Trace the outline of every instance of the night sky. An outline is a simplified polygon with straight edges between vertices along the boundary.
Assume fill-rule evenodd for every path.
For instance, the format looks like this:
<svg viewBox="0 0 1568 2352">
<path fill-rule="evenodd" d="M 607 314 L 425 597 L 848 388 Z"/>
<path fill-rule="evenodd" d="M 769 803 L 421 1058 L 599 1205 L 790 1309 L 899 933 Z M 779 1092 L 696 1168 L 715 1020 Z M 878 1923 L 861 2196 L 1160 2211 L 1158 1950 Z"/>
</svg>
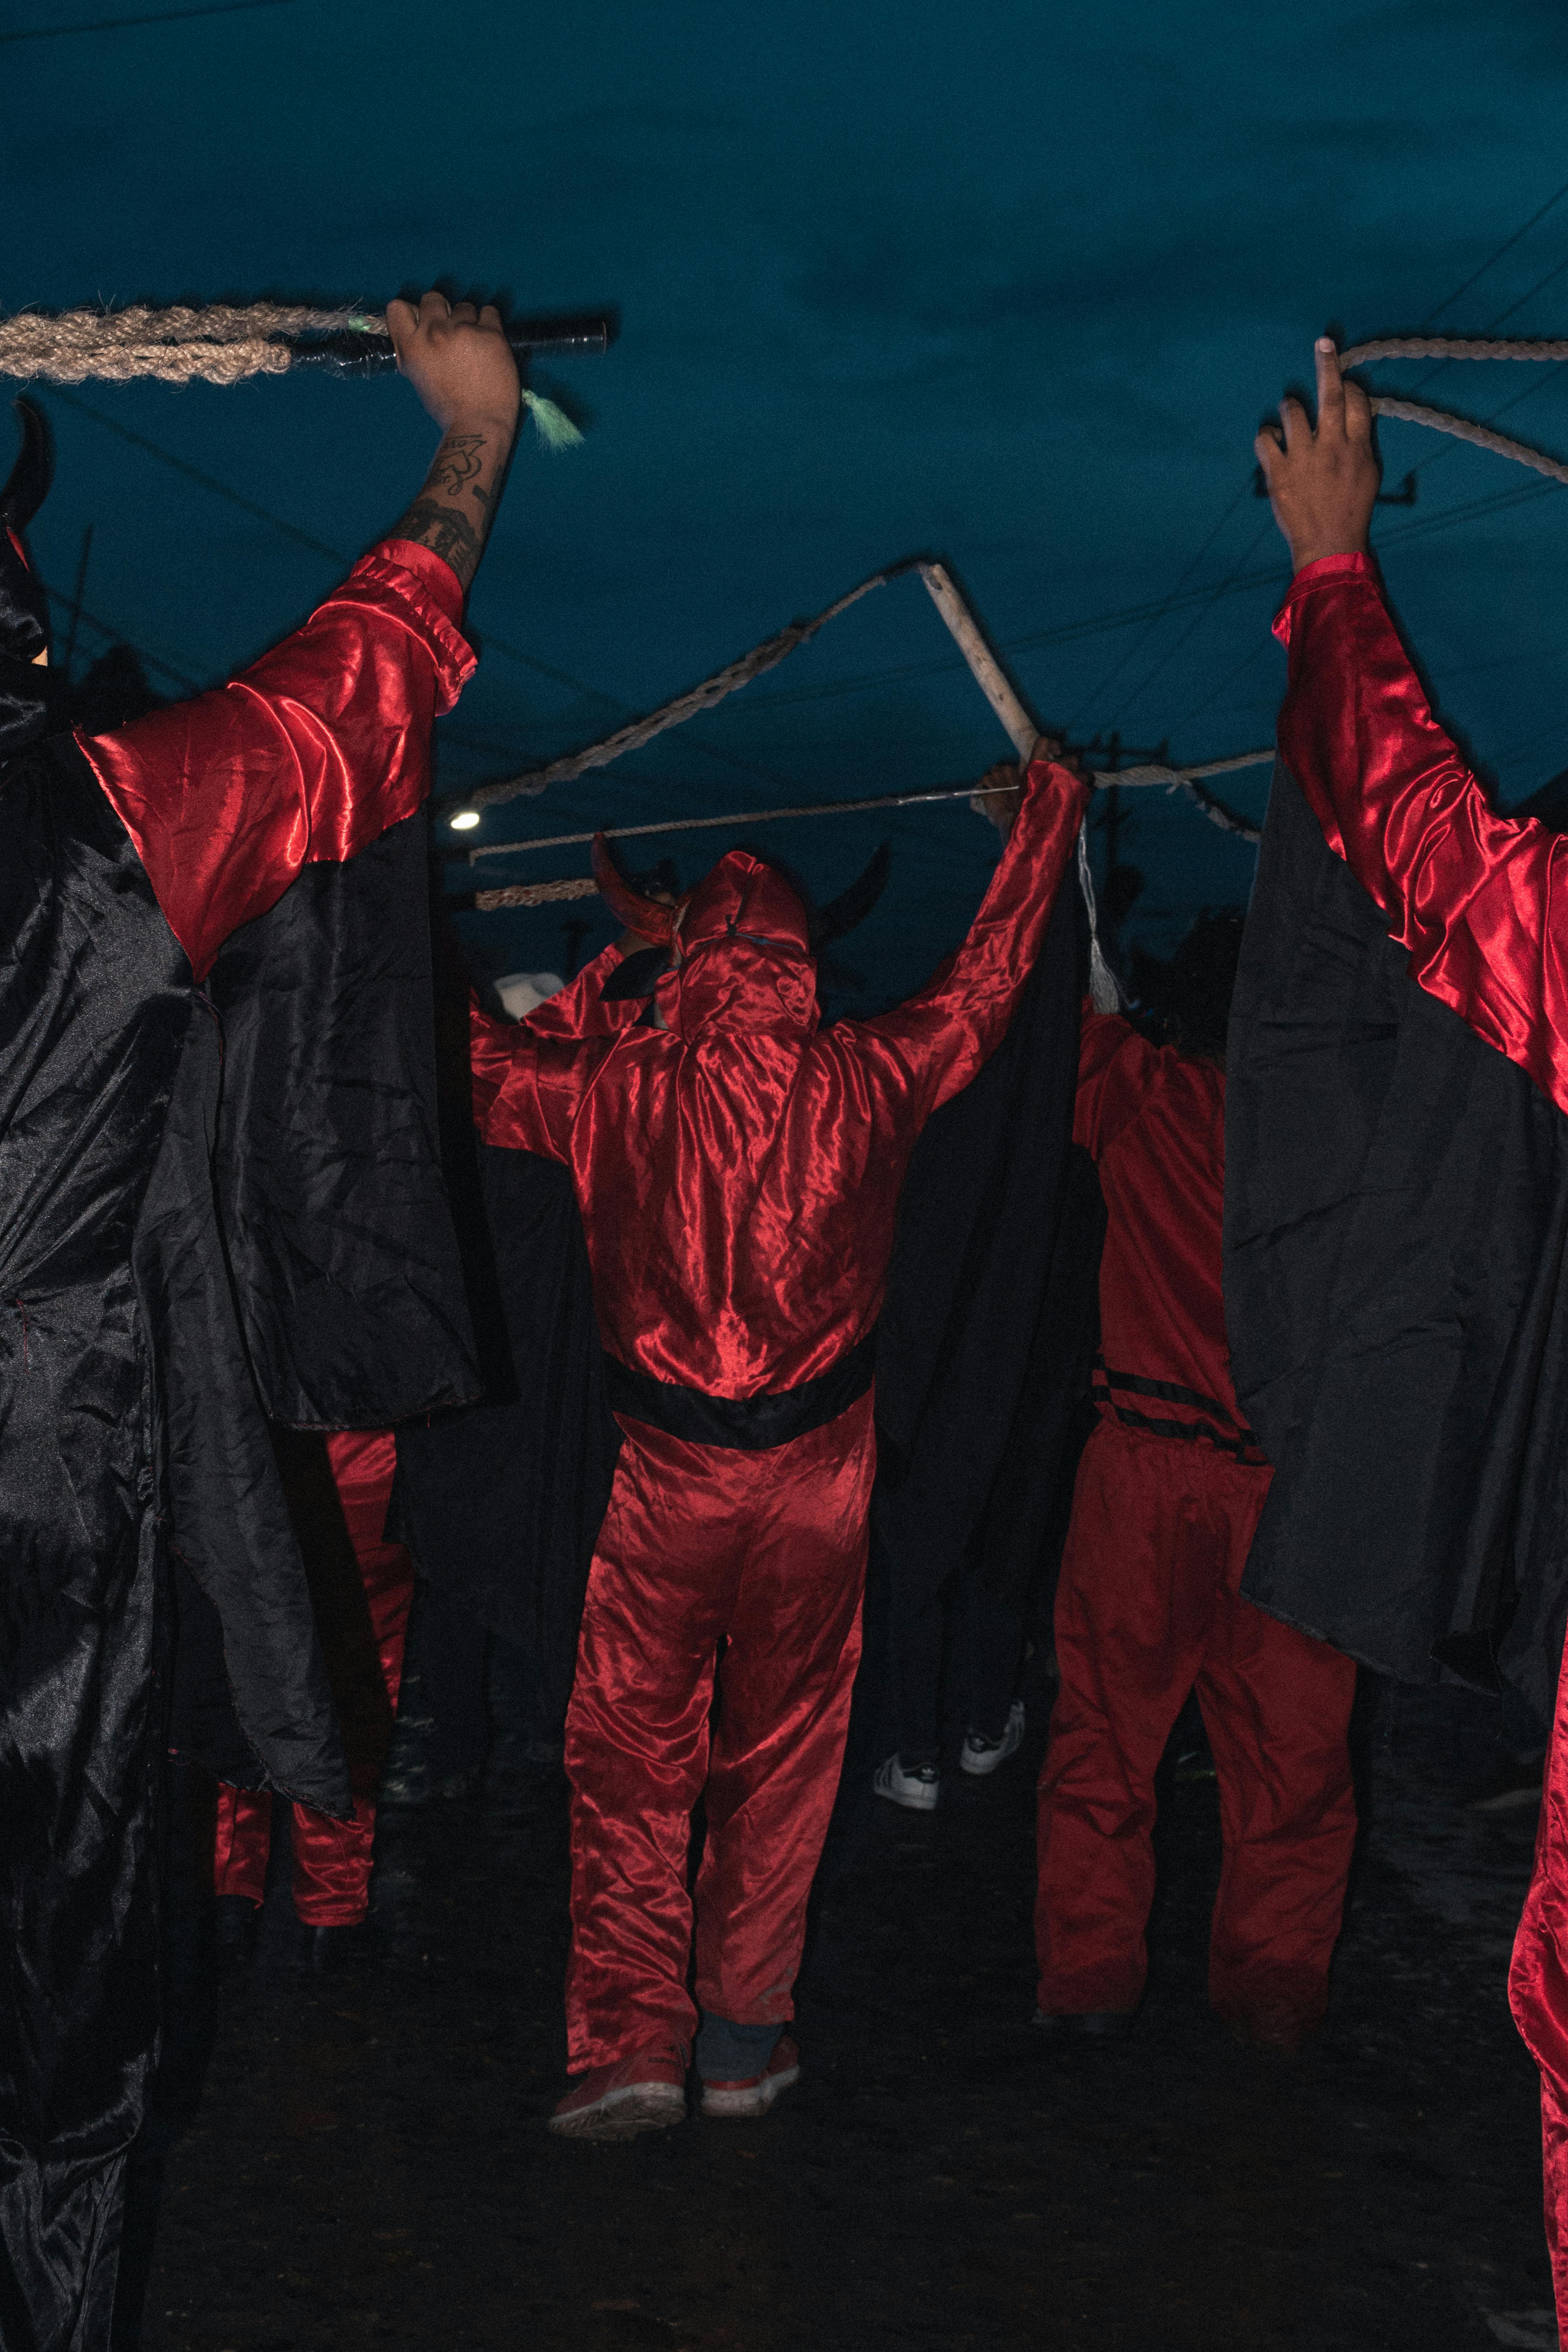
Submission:
<svg viewBox="0 0 1568 2352">
<path fill-rule="evenodd" d="M 1352 339 L 1405 329 L 1568 332 L 1568 196 L 1499 253 L 1562 183 L 1568 20 L 1557 0 L 1316 0 L 1310 7 L 1042 0 L 749 0 L 745 6 L 300 0 L 204 18 L 21 37 L 118 13 L 113 0 L 4 0 L 0 18 L 5 186 L 0 306 L 300 293 L 374 301 L 439 276 L 537 310 L 618 304 L 624 332 L 608 357 L 541 372 L 588 423 L 583 448 L 553 457 L 527 439 L 471 607 L 486 657 L 439 747 L 447 793 L 584 741 L 685 686 L 893 557 L 931 549 L 955 562 L 1042 719 L 1201 761 L 1268 742 L 1284 673 L 1268 623 L 1286 577 L 1282 545 L 1250 488 L 1252 433 L 1326 323 Z M 50 583 L 68 592 L 92 524 L 78 661 L 119 635 L 142 650 L 162 689 L 216 680 L 300 618 L 340 568 L 283 527 L 351 557 L 394 520 L 420 481 L 435 435 L 406 385 L 300 376 L 226 389 L 93 386 L 45 397 L 58 433 L 61 475 L 34 541 Z M 490 815 L 479 839 L 959 781 L 1008 748 L 915 582 L 883 589 L 765 680 L 612 772 Z M 1418 465 L 1419 504 L 1379 513 L 1386 577 L 1450 717 L 1510 800 L 1568 761 L 1563 493 L 1500 461 L 1397 425 L 1383 430 L 1388 488 Z M 908 990 L 964 927 L 994 860 L 994 836 L 961 807 L 759 834 L 829 894 L 888 836 L 894 873 L 881 909 L 847 949 L 867 1007 Z M 1134 930 L 1167 949 L 1197 906 L 1244 898 L 1252 857 L 1177 803 L 1140 795 L 1126 848 L 1149 877 Z M 1568 454 L 1568 382 L 1557 369 L 1447 367 L 1428 394 Z M 492 972 L 562 963 L 562 913 L 466 919 L 476 958 Z M 587 870 L 578 851 L 489 866 L 489 881 Z M 141 436 L 279 520 L 263 520 L 113 429 Z M 670 845 L 690 877 L 727 837 Z M 1120 617 L 1178 591 L 1189 601 L 1153 619 Z M 1408 389 L 1430 370 L 1388 363 L 1381 380 Z M 1260 810 L 1267 770 L 1230 795 Z"/>
</svg>

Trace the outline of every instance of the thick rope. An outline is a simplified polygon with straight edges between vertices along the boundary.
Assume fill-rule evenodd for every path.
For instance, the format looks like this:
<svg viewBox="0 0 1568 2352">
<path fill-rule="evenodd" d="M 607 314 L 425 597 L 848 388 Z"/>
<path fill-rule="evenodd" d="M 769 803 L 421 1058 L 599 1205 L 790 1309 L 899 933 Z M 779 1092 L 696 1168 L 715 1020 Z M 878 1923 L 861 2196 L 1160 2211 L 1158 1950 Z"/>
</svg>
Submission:
<svg viewBox="0 0 1568 2352">
<path fill-rule="evenodd" d="M 1341 353 L 1342 371 L 1392 357 L 1433 358 L 1447 360 L 1568 362 L 1568 340 L 1483 339 L 1443 337 L 1395 337 L 1373 340 Z M 1568 465 L 1489 426 L 1422 404 L 1384 394 L 1373 394 L 1369 401 L 1373 414 L 1425 425 L 1528 467 L 1561 483 L 1568 483 Z"/>
<path fill-rule="evenodd" d="M 481 890 L 474 894 L 472 904 L 478 911 L 490 911 L 507 908 L 533 907 L 551 902 L 583 898 L 598 894 L 598 883 L 591 877 Z"/>
<path fill-rule="evenodd" d="M 92 380 L 236 383 L 256 374 L 278 374 L 296 365 L 327 366 L 350 373 L 375 373 L 395 364 L 384 313 L 355 305 L 316 305 L 260 302 L 247 305 L 132 305 L 121 310 L 83 309 L 55 314 L 26 312 L 0 319 L 0 375 L 70 383 Z M 517 353 L 604 352 L 616 331 L 610 314 L 510 320 L 505 332 Z"/>
<path fill-rule="evenodd" d="M 584 749 L 478 790 L 464 799 L 462 808 L 476 811 L 521 796 L 537 794 L 554 782 L 567 781 L 638 748 L 664 731 L 709 709 L 783 660 L 837 615 L 912 565 L 914 559 L 907 559 L 873 575 L 813 617 L 794 622 L 700 684 L 652 712 Z"/>
<path fill-rule="evenodd" d="M 1494 339 L 1440 337 L 1393 337 L 1367 341 L 1342 352 L 1339 360 L 1342 371 L 1388 357 L 1436 358 L 1458 360 L 1568 361 L 1568 340 Z"/>
<path fill-rule="evenodd" d="M 1158 763 L 1144 764 L 1112 775 L 1095 774 L 1096 784 L 1116 784 L 1131 788 L 1159 786 L 1180 792 L 1222 831 L 1256 845 L 1261 839 L 1261 829 L 1217 797 L 1202 790 L 1200 779 L 1273 761 L 1275 753 L 1273 749 L 1180 770 Z"/>
<path fill-rule="evenodd" d="M 52 316 L 26 312 L 0 320 L 0 374 L 64 383 L 148 377 L 176 383 L 202 381 L 230 384 L 257 374 L 286 373 L 294 355 L 285 337 L 384 330 L 384 320 L 356 308 L 260 303 L 245 306 L 132 306 L 118 310 L 79 310 Z"/>
</svg>

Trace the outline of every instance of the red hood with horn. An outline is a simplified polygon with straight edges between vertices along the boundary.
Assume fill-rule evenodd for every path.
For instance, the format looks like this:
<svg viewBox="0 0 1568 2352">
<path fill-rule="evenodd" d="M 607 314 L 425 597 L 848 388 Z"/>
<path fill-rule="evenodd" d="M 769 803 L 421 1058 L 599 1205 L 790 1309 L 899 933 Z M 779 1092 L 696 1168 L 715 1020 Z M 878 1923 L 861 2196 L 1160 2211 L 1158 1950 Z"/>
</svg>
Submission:
<svg viewBox="0 0 1568 2352">
<path fill-rule="evenodd" d="M 888 1013 L 819 1029 L 805 911 L 783 876 L 746 852 L 731 853 L 689 897 L 679 927 L 682 961 L 657 984 L 666 1030 L 599 996 L 611 950 L 542 1009 L 539 1027 L 474 1019 L 475 1104 L 484 1141 L 552 1156 L 570 1167 L 584 1218 L 602 1336 L 612 1355 L 658 1379 L 721 1397 L 745 1398 L 788 1390 L 822 1374 L 871 1330 L 880 1308 L 904 1168 L 924 1120 L 971 1079 L 1001 1040 L 1036 955 L 1079 832 L 1088 790 L 1065 770 L 1042 761 L 1030 769 L 1014 833 L 968 937 L 922 992 Z M 641 929 L 625 898 L 607 895 L 616 912 Z"/>
</svg>

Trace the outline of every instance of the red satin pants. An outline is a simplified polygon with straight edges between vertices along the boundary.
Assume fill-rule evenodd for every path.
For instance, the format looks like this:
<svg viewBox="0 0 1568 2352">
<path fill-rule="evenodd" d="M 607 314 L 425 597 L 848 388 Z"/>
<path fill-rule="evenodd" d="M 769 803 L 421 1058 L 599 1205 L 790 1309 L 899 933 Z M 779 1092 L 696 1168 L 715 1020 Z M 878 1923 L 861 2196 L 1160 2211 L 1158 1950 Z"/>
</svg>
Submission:
<svg viewBox="0 0 1568 2352">
<path fill-rule="evenodd" d="M 788 2021 L 805 1933 L 806 1902 L 837 1792 L 860 1635 L 868 1502 L 876 1459 L 869 1393 L 827 1425 L 765 1452 L 694 1445 L 630 1419 L 592 1568 L 564 1741 L 571 1790 L 572 1942 L 565 1998 L 572 2070 L 609 2065 L 661 2039 L 691 2044 L 699 2015 L 689 1989 L 695 1915 L 696 2001 L 706 2012 L 742 2024 Z M 693 1898 L 690 1874 L 694 1808 L 703 1801 L 707 1835 Z"/>
<path fill-rule="evenodd" d="M 1568 1678 L 1560 1668 L 1553 1721 L 1545 1768 L 1532 1879 L 1515 1940 L 1510 1979 L 1510 1999 L 1516 2023 L 1541 2072 L 1545 2228 L 1552 2270 L 1559 2331 L 1568 2344 Z"/>
<path fill-rule="evenodd" d="M 1101 1418 L 1082 1455 L 1055 1613 L 1060 1681 L 1039 1790 L 1037 1941 L 1040 2007 L 1048 2012 L 1129 2011 L 1140 2001 L 1147 1968 L 1145 1927 L 1153 1891 L 1154 1775 L 1184 1701 L 1195 1687 L 1217 1773 L 1224 1857 L 1211 1933 L 1209 1986 L 1215 2011 L 1293 2035 L 1321 2019 L 1357 1823 L 1346 1736 L 1356 1669 L 1342 1654 L 1285 1626 L 1239 1598 L 1238 1585 L 1271 1474 L 1241 1465 L 1201 1443 L 1144 1435 Z"/>
<path fill-rule="evenodd" d="M 413 1566 L 405 1547 L 384 1540 L 383 1533 L 395 1465 L 395 1441 L 391 1432 L 355 1432 L 329 1434 L 326 1444 L 332 1479 L 360 1571 L 388 1701 L 395 1709 L 413 1584 Z M 297 1803 L 292 1809 L 292 1892 L 298 1917 L 310 1927 L 351 1926 L 364 1918 L 368 1906 L 375 1818 L 374 1788 L 379 1780 L 379 1752 L 369 1772 L 351 1752 L 355 1786 L 353 1820 L 345 1823 Z M 263 1900 L 270 1843 L 272 1796 L 221 1785 L 218 1792 L 214 1858 L 215 1892 Z"/>
</svg>

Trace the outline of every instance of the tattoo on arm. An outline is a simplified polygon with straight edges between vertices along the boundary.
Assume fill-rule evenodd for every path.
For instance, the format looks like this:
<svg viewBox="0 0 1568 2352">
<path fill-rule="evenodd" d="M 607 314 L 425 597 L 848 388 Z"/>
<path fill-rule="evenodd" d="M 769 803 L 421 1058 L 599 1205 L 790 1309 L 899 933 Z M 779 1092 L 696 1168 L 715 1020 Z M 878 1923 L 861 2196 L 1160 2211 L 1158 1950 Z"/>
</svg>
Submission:
<svg viewBox="0 0 1568 2352">
<path fill-rule="evenodd" d="M 510 451 L 510 439 L 482 432 L 451 430 L 445 437 L 421 492 L 391 535 L 429 547 L 451 565 L 465 590 L 471 584 L 493 519 L 496 493 Z"/>
<path fill-rule="evenodd" d="M 458 509 L 424 495 L 416 500 L 395 530 L 393 536 L 429 547 L 451 565 L 465 588 L 471 583 L 482 551 L 483 535 Z"/>
<path fill-rule="evenodd" d="M 426 491 L 442 491 L 456 495 L 481 473 L 488 442 L 484 435 L 449 433 L 443 443 L 426 481 Z"/>
</svg>

